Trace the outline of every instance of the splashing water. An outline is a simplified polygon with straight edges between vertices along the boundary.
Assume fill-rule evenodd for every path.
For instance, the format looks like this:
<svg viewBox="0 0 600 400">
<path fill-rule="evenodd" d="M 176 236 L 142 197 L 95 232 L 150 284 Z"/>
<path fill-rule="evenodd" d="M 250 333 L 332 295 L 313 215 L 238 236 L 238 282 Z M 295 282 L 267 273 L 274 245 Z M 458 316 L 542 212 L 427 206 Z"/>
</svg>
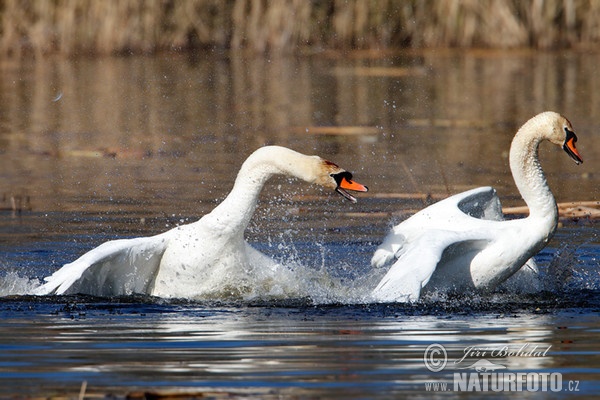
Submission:
<svg viewBox="0 0 600 400">
<path fill-rule="evenodd" d="M 17 272 L 11 271 L 0 277 L 0 297 L 23 295 L 30 294 L 34 289 L 38 287 L 41 283 L 38 279 L 34 278 L 29 278 L 20 276 Z"/>
<path fill-rule="evenodd" d="M 347 251 L 348 244 L 298 243 L 288 240 L 276 246 L 280 253 L 277 265 L 256 265 L 252 271 L 241 271 L 237 274 L 224 277 L 220 285 L 203 297 L 190 300 L 197 301 L 217 301 L 231 303 L 245 303 L 258 302 L 262 304 L 300 301 L 318 305 L 331 304 L 365 304 L 373 302 L 369 294 L 385 272 L 385 268 L 379 271 L 353 265 L 339 257 L 339 253 Z M 540 269 L 540 282 L 529 285 L 511 278 L 493 294 L 460 294 L 434 288 L 429 289 L 420 301 L 425 303 L 455 301 L 459 298 L 471 302 L 479 300 L 517 301 L 521 295 L 526 297 L 538 293 L 562 293 L 580 290 L 598 290 L 600 282 L 597 271 L 578 260 L 577 253 L 582 251 L 582 246 L 565 246 L 559 251 L 545 251 L 541 256 L 542 260 L 550 255 L 550 263 Z M 0 278 L 0 297 L 30 294 L 41 283 L 39 279 L 23 276 L 14 270 L 10 270 Z M 309 266 L 306 261 L 313 261 Z"/>
<path fill-rule="evenodd" d="M 277 260 L 275 264 L 255 265 L 253 269 L 225 276 L 209 294 L 193 301 L 254 302 L 267 303 L 298 300 L 315 304 L 363 304 L 372 303 L 371 292 L 388 268 L 372 269 L 369 264 L 370 258 L 377 244 L 377 233 L 370 231 L 348 233 L 341 230 L 341 239 L 332 242 L 330 232 L 309 234 L 302 230 L 285 229 L 251 240 L 253 247 Z M 593 291 L 600 290 L 600 248 L 596 229 L 592 226 L 587 227 L 569 227 L 559 230 L 549 247 L 535 257 L 541 272 L 539 282 L 530 283 L 514 279 L 508 281 L 494 292 L 516 299 L 536 293 L 553 293 L 559 296 L 584 290 Z M 27 295 L 42 283 L 39 278 L 49 275 L 65 263 L 72 261 L 102 242 L 115 238 L 113 235 L 79 236 L 75 233 L 67 234 L 48 234 L 42 242 L 16 236 L 13 243 L 6 243 L 0 250 L 5 255 L 0 275 L 0 297 Z M 421 302 L 456 301 L 456 297 L 472 298 L 473 293 L 453 293 L 431 288 Z M 98 224 L 97 219 L 90 219 L 90 224 Z M 94 230 L 86 226 L 84 232 Z M 24 226 L 31 222 L 24 219 Z M 559 248 L 552 247 L 555 242 Z"/>
</svg>

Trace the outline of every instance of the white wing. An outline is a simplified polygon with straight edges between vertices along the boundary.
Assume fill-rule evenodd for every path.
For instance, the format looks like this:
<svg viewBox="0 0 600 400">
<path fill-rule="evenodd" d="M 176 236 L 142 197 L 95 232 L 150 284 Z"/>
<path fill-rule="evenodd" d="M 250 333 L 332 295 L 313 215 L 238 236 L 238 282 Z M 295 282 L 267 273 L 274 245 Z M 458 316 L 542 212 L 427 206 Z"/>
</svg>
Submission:
<svg viewBox="0 0 600 400">
<path fill-rule="evenodd" d="M 161 259 L 168 244 L 171 231 L 155 236 L 115 240 L 107 242 L 86 253 L 72 263 L 66 264 L 50 276 L 45 278 L 46 283 L 35 290 L 34 294 L 40 295 L 74 293 L 81 293 L 100 296 L 125 295 L 135 293 L 147 293 L 149 285 L 152 281 L 159 267 Z"/>
<path fill-rule="evenodd" d="M 382 267 L 396 259 L 403 246 L 415 240 L 420 235 L 438 230 L 458 232 L 477 228 L 482 224 L 486 225 L 485 221 L 500 221 L 504 219 L 499 198 L 492 187 L 480 187 L 457 194 L 440 201 L 418 212 L 392 229 L 375 252 L 371 261 L 372 266 L 378 268 Z"/>
<path fill-rule="evenodd" d="M 410 242 L 404 242 L 404 246 L 394 255 L 397 259 L 372 293 L 374 300 L 380 302 L 410 302 L 419 300 L 422 288 L 427 284 L 435 271 L 445 249 L 450 245 L 460 240 L 455 232 L 447 231 L 433 231 L 429 234 L 421 236 Z"/>
<path fill-rule="evenodd" d="M 478 280 L 474 280 L 473 274 L 486 274 L 484 278 L 491 281 L 503 281 L 507 271 L 515 266 L 514 262 L 519 254 L 509 257 L 494 256 L 491 252 L 500 250 L 504 254 L 504 244 L 496 241 L 501 237 L 519 237 L 514 232 L 515 221 L 504 221 L 500 201 L 492 187 L 480 187 L 453 196 L 427 207 L 393 228 L 375 252 L 371 261 L 373 267 L 382 267 L 393 262 L 387 273 L 372 293 L 376 301 L 387 302 L 417 301 L 425 285 L 429 284 L 427 290 L 444 290 L 451 288 L 480 287 Z M 537 272 L 534 260 L 529 260 L 518 275 L 523 286 L 533 288 Z M 480 268 L 472 263 L 475 257 L 491 258 L 495 261 L 501 261 L 497 269 L 488 271 L 488 265 L 495 263 L 485 261 L 486 268 Z"/>
<path fill-rule="evenodd" d="M 480 187 L 460 193 L 440 202 L 446 201 L 452 199 L 457 210 L 475 219 L 486 220 L 500 221 L 504 220 L 504 216 L 502 212 L 502 208 L 500 200 L 495 189 L 491 187 Z"/>
</svg>

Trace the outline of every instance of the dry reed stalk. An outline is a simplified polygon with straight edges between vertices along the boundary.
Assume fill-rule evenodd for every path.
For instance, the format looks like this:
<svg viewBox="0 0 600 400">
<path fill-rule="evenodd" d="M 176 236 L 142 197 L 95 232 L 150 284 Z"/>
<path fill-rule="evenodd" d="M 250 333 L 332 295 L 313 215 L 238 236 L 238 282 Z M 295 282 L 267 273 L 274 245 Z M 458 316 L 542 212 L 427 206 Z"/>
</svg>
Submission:
<svg viewBox="0 0 600 400">
<path fill-rule="evenodd" d="M 92 0 L 2 0 L 0 4 L 0 54 L 19 56 L 26 52 L 41 55 L 52 53 L 71 55 L 82 53 L 113 54 L 128 52 L 148 52 L 206 46 L 236 49 L 248 48 L 257 52 L 276 51 L 289 51 L 308 46 L 325 46 L 337 48 L 386 48 L 403 46 L 418 47 L 489 47 L 508 48 L 521 47 L 552 48 L 570 46 L 591 46 L 600 43 L 600 0 L 410 0 L 330 0 L 315 2 L 300 0 L 117 0 L 100 1 Z"/>
<path fill-rule="evenodd" d="M 600 219 L 600 201 L 580 201 L 578 202 L 570 202 L 560 203 L 557 205 L 560 218 L 575 218 Z M 510 215 L 526 215 L 530 212 L 527 206 L 520 206 L 516 207 L 511 207 L 503 208 L 503 213 Z"/>
</svg>

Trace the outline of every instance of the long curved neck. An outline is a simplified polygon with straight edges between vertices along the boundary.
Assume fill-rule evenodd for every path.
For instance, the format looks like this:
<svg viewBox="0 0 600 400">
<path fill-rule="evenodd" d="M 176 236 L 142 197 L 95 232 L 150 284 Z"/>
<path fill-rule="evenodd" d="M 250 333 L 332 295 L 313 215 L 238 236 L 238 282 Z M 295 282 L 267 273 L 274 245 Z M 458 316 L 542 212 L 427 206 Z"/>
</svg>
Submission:
<svg viewBox="0 0 600 400">
<path fill-rule="evenodd" d="M 510 152 L 510 167 L 515 183 L 530 211 L 530 218 L 538 218 L 546 220 L 554 227 L 558 218 L 558 214 L 556 202 L 547 182 L 546 178 L 539 161 L 538 152 L 539 145 L 544 138 L 541 135 L 542 131 L 538 126 L 526 124 L 516 134 L 511 145 Z"/>
<path fill-rule="evenodd" d="M 304 155 L 289 149 L 277 146 L 268 146 L 255 151 L 243 164 L 236 178 L 233 188 L 226 198 L 209 214 L 204 218 L 211 218 L 217 226 L 229 229 L 243 230 L 249 222 L 256 208 L 260 193 L 267 180 L 276 173 L 296 177 L 310 182 L 314 181 L 314 172 L 310 162 L 313 157 Z"/>
</svg>

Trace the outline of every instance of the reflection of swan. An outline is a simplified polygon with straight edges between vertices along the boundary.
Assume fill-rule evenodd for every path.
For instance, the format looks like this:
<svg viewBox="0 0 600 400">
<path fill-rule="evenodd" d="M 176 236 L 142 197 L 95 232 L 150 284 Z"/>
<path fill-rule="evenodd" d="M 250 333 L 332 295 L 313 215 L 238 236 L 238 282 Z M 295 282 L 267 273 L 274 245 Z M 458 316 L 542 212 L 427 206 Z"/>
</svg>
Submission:
<svg viewBox="0 0 600 400">
<path fill-rule="evenodd" d="M 193 297 L 219 290 L 219 285 L 226 281 L 234 291 L 242 289 L 245 279 L 255 274 L 266 274 L 258 268 L 274 269 L 278 266 L 275 262 L 246 243 L 243 235 L 256 207 L 259 194 L 264 184 L 272 175 L 279 174 L 287 175 L 334 189 L 351 201 L 357 201 L 345 190 L 368 191 L 365 186 L 352 181 L 352 175 L 336 165 L 317 156 L 307 156 L 283 147 L 268 146 L 255 151 L 243 164 L 230 194 L 213 211 L 194 223 L 178 227 L 157 236 L 109 241 L 90 251 L 72 263 L 66 265 L 45 279 L 46 283 L 36 290 L 36 294 L 86 293 L 96 295 L 118 295 L 134 293 L 144 293 L 165 297 Z"/>
<path fill-rule="evenodd" d="M 513 139 L 510 151 L 510 167 L 517 187 L 530 210 L 530 216 L 519 220 L 504 221 L 499 200 L 493 188 L 483 187 L 461 193 L 439 202 L 419 212 L 393 228 L 372 257 L 372 266 L 380 267 L 391 261 L 395 262 L 373 292 L 375 300 L 384 302 L 391 301 L 418 301 L 422 288 L 432 280 L 433 290 L 444 286 L 456 288 L 473 286 L 479 289 L 492 289 L 518 271 L 528 260 L 545 246 L 555 231 L 558 217 L 557 206 L 538 160 L 538 145 L 544 140 L 560 145 L 576 163 L 581 163 L 582 159 L 575 147 L 576 137 L 568 120 L 555 112 L 544 112 L 531 119 L 522 126 Z"/>
</svg>

